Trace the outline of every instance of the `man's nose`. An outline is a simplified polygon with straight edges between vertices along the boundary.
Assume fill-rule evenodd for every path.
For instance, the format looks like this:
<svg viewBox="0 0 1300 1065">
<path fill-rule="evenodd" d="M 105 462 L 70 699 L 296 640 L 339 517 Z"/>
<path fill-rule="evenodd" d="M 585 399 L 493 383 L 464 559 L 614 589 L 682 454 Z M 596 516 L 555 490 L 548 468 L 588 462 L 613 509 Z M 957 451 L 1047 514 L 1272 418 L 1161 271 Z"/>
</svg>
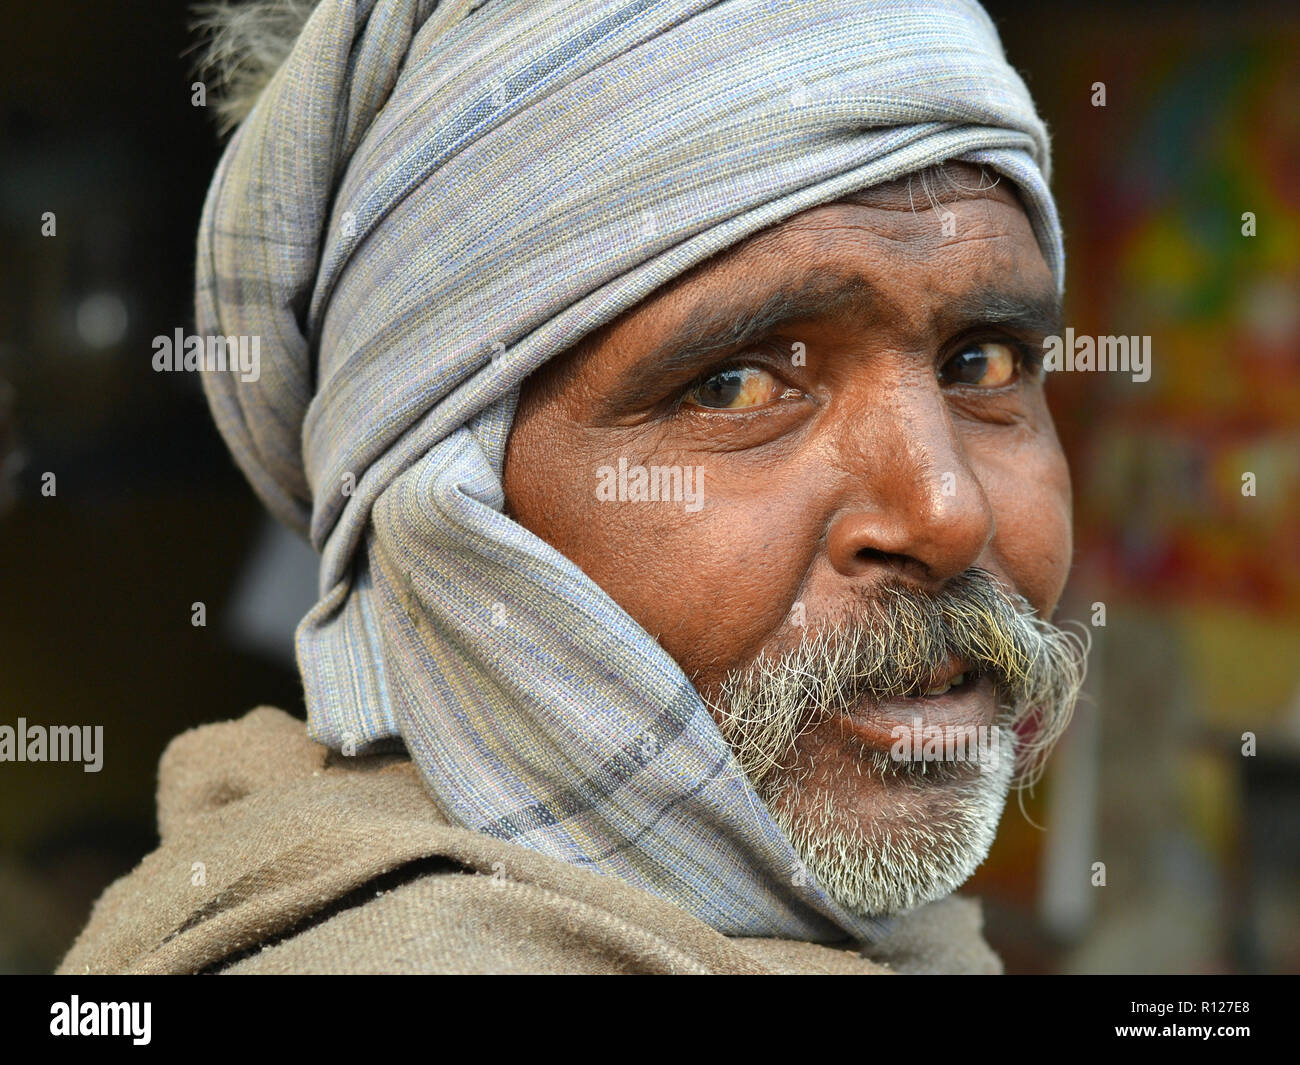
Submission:
<svg viewBox="0 0 1300 1065">
<path fill-rule="evenodd" d="M 828 531 L 827 549 L 831 565 L 844 576 L 861 577 L 884 567 L 937 584 L 974 566 L 994 536 L 995 518 L 983 486 L 971 468 L 962 439 L 953 424 L 945 399 L 937 384 L 933 388 L 907 389 L 908 395 L 894 394 L 888 403 L 875 405 L 873 416 L 847 433 L 841 461 L 854 479 Z"/>
</svg>

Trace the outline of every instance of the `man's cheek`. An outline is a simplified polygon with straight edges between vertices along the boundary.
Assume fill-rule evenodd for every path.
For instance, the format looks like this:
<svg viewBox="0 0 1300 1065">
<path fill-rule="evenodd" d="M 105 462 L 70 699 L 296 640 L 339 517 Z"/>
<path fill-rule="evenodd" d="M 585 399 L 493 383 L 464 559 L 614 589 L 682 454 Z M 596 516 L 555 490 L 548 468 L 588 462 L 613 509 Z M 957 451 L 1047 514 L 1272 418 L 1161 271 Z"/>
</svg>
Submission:
<svg viewBox="0 0 1300 1065">
<path fill-rule="evenodd" d="M 719 503 L 665 552 L 664 559 L 677 573 L 689 572 L 689 587 L 684 588 L 679 603 L 668 608 L 690 610 L 691 620 L 682 633 L 690 638 L 676 650 L 678 660 L 696 659 L 710 676 L 749 663 L 784 627 L 804 625 L 804 605 L 797 602 L 817 539 L 794 525 L 783 507 Z"/>
<path fill-rule="evenodd" d="M 1068 473 L 1061 458 L 1043 453 L 1003 473 L 987 485 L 994 510 L 997 527 L 995 549 L 1003 567 L 1018 591 L 1046 616 L 1053 610 L 1060 597 L 1069 574 L 1072 556 L 1072 517 Z"/>
<path fill-rule="evenodd" d="M 805 568 L 795 556 L 798 538 L 791 535 L 787 523 L 762 509 L 714 499 L 692 514 L 676 503 L 621 503 L 601 525 L 603 538 L 621 542 L 616 565 L 609 559 L 598 561 L 588 573 L 681 664 L 688 675 L 730 668 L 747 660 L 786 619 Z"/>
</svg>

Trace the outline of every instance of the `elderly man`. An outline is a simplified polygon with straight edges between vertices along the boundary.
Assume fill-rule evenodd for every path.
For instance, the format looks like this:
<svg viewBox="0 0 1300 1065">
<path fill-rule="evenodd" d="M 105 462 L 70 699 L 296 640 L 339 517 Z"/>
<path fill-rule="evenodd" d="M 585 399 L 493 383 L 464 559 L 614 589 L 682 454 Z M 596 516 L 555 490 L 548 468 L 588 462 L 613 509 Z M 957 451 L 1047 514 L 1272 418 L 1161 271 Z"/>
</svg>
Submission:
<svg viewBox="0 0 1300 1065">
<path fill-rule="evenodd" d="M 999 972 L 973 901 L 951 895 L 986 856 L 1013 780 L 1031 778 L 1067 720 L 1083 674 L 1081 643 L 1049 622 L 1071 563 L 1069 478 L 1043 395 L 1042 338 L 1058 331 L 1063 255 L 1047 180 L 1048 139 L 983 10 L 962 0 L 906 2 L 323 0 L 277 51 L 271 22 L 246 12 L 218 35 L 218 56 L 233 65 L 237 127 L 210 189 L 198 239 L 198 332 L 260 339 L 260 375 L 205 372 L 217 425 L 263 501 L 321 551 L 320 600 L 296 633 L 308 723 L 268 708 L 178 737 L 159 768 L 160 849 L 104 894 L 62 972 Z M 241 57 L 284 54 L 264 80 Z"/>
</svg>

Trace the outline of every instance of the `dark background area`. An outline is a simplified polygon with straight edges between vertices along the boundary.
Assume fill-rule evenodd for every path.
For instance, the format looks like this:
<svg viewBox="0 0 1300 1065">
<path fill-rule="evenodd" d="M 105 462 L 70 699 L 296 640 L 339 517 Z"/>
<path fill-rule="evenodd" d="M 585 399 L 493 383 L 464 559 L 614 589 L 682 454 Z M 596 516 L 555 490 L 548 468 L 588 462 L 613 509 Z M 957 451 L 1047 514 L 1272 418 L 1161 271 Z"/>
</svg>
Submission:
<svg viewBox="0 0 1300 1065">
<path fill-rule="evenodd" d="M 1075 476 L 1079 556 L 1062 616 L 1088 620 L 1097 601 L 1109 611 L 1095 638 L 1091 693 L 1043 785 L 1024 805 L 1040 831 L 1010 803 L 994 853 L 966 891 L 986 898 L 989 937 L 1012 971 L 1300 971 L 1300 293 L 1300 20 L 1291 5 L 1027 4 L 987 3 L 1054 136 L 1054 183 L 1067 234 L 1067 320 L 1081 334 L 1152 334 L 1156 369 L 1149 387 L 1082 375 L 1052 381 L 1052 403 Z M 0 764 L 0 971 L 50 972 L 85 922 L 93 899 L 155 845 L 153 797 L 158 756 L 179 731 L 269 704 L 304 713 L 286 637 L 258 635 L 249 566 L 301 572 L 303 559 L 274 534 L 215 431 L 194 375 L 153 373 L 151 337 L 192 327 L 193 237 L 219 147 L 212 110 L 194 106 L 188 6 L 180 2 L 71 4 L 8 5 L 0 20 L 11 54 L 0 84 L 0 459 L 9 454 L 0 481 L 0 721 L 104 726 L 104 770 L 86 774 L 79 764 Z M 1241 470 L 1258 473 L 1258 496 L 1239 496 Z M 1259 757 L 1240 757 L 1242 731 L 1259 735 Z M 1257 213 L 1258 236 L 1242 236 L 1241 212 Z M 1093 886 L 1092 862 L 1107 862 L 1107 886 Z M 1106 107 L 1091 104 L 1097 81 L 1106 83 Z M 44 212 L 54 212 L 55 235 L 42 235 Z M 193 625 L 194 603 L 204 603 L 207 625 Z"/>
</svg>

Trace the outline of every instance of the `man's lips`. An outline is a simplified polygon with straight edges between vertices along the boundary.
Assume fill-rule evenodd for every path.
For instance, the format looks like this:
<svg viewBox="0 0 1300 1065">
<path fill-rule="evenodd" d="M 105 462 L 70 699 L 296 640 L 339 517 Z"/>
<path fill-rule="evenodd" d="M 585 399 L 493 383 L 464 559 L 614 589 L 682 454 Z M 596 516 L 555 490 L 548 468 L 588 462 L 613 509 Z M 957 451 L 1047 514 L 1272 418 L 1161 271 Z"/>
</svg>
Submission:
<svg viewBox="0 0 1300 1065">
<path fill-rule="evenodd" d="M 867 746 L 888 753 L 901 738 L 908 738 L 917 746 L 937 729 L 945 730 L 973 728 L 993 725 L 997 712 L 997 692 L 992 677 L 967 673 L 965 682 L 942 693 L 890 699 L 879 703 L 865 699 L 840 717 L 845 730 Z M 914 729 L 917 735 L 906 736 Z"/>
</svg>

